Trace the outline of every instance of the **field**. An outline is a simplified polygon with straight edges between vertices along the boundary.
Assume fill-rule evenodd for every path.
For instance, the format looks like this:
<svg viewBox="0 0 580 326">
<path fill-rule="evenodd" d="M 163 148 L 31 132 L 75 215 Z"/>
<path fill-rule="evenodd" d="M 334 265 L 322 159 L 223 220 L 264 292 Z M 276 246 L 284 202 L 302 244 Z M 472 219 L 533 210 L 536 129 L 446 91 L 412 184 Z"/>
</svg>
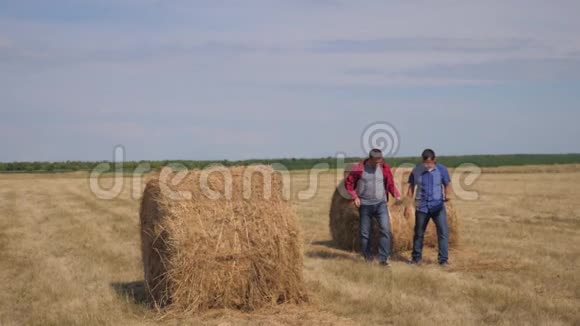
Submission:
<svg viewBox="0 0 580 326">
<path fill-rule="evenodd" d="M 139 200 L 132 197 L 129 178 L 121 195 L 113 200 L 100 200 L 90 193 L 87 173 L 0 175 L 0 325 L 121 325 L 202 323 L 207 324 L 347 324 L 381 324 L 412 325 L 435 324 L 476 325 L 481 324 L 580 325 L 580 277 L 578 273 L 580 250 L 580 167 L 570 165 L 557 167 L 520 167 L 487 169 L 472 188 L 479 193 L 479 199 L 470 201 L 457 200 L 455 204 L 461 217 L 461 247 L 450 252 L 450 268 L 442 269 L 433 263 L 436 256 L 435 250 L 427 250 L 424 265 L 418 267 L 408 266 L 408 253 L 395 258 L 389 269 L 363 263 L 355 254 L 333 249 L 328 228 L 328 209 L 336 181 L 336 173 L 321 173 L 315 198 L 295 201 L 305 240 L 305 278 L 314 302 L 306 306 L 284 306 L 247 313 L 231 311 L 213 311 L 200 316 L 163 316 L 148 308 L 143 282 L 138 219 Z M 306 189 L 309 174 L 296 171 L 293 175 L 293 192 Z"/>
</svg>

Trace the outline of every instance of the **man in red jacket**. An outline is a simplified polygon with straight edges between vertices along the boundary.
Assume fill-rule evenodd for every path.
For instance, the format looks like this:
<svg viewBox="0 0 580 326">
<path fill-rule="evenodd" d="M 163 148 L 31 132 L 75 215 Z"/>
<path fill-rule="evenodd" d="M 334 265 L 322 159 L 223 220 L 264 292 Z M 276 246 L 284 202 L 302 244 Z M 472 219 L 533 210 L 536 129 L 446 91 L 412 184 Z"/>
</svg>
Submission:
<svg viewBox="0 0 580 326">
<path fill-rule="evenodd" d="M 399 201 L 400 195 L 395 185 L 390 167 L 384 161 L 382 152 L 378 149 L 373 149 L 369 154 L 369 158 L 357 164 L 352 170 L 345 180 L 345 187 L 352 197 L 354 201 L 354 205 L 359 209 L 360 225 L 361 248 L 364 258 L 368 261 L 372 261 L 370 241 L 371 227 L 371 217 L 376 216 L 380 228 L 379 251 L 379 261 L 381 265 L 388 266 L 388 258 L 390 254 L 390 230 L 389 215 L 387 207 L 388 195 L 389 193 Z"/>
</svg>

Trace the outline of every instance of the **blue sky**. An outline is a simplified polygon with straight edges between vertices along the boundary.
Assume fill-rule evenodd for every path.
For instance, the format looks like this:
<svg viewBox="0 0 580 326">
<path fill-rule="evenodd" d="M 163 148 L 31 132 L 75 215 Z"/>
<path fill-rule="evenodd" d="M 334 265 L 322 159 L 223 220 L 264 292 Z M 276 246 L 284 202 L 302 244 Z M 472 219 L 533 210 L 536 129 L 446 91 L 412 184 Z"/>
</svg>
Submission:
<svg viewBox="0 0 580 326">
<path fill-rule="evenodd" d="M 45 160 L 111 160 L 115 144 L 124 145 L 128 159 L 230 159 L 331 156 L 340 151 L 350 156 L 363 156 L 360 138 L 364 128 L 375 121 L 388 121 L 399 131 L 399 156 L 417 155 L 425 147 L 433 147 L 440 154 L 536 153 L 580 152 L 580 36 L 580 1 L 337 1 L 333 0 L 253 1 L 54 0 L 50 1 L 0 0 L 0 161 Z"/>
</svg>

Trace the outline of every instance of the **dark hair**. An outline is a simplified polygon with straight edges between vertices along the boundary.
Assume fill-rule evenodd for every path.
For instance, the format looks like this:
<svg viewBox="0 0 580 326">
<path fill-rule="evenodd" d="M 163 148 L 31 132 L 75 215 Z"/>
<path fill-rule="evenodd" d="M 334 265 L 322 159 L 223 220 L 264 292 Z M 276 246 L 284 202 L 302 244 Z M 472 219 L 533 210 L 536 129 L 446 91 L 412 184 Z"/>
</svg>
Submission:
<svg viewBox="0 0 580 326">
<path fill-rule="evenodd" d="M 424 161 L 427 160 L 434 160 L 436 157 L 435 152 L 431 149 L 425 149 L 422 153 L 422 158 Z"/>
<path fill-rule="evenodd" d="M 382 159 L 383 155 L 382 150 L 374 148 L 376 149 L 372 149 L 369 153 L 369 158 L 374 158 L 381 157 Z"/>
</svg>

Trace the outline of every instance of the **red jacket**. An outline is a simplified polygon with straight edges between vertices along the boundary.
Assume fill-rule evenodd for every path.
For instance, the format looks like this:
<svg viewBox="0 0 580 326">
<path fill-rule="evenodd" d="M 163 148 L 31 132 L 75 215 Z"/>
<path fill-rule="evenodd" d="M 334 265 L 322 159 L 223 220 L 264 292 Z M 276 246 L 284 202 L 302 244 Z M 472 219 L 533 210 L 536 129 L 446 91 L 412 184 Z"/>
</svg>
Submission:
<svg viewBox="0 0 580 326">
<path fill-rule="evenodd" d="M 364 166 L 368 159 L 355 165 L 345 180 L 345 189 L 349 192 L 353 199 L 357 198 L 358 196 L 356 192 L 356 186 L 364 171 Z M 384 177 L 384 184 L 388 201 L 388 195 L 389 193 L 396 198 L 400 198 L 400 194 L 394 183 L 393 176 L 390 167 L 387 163 L 381 163 L 382 172 Z"/>
</svg>

